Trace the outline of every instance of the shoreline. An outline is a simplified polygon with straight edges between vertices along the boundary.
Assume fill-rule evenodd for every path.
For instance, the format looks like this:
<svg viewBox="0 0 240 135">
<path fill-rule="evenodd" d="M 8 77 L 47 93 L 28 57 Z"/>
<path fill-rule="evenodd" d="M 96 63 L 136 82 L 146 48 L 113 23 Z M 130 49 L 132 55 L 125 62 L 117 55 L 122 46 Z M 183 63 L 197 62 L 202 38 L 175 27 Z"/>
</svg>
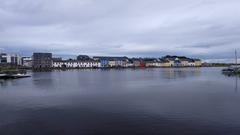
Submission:
<svg viewBox="0 0 240 135">
<path fill-rule="evenodd" d="M 187 69 L 194 68 L 198 69 L 196 68 L 215 68 L 213 67 L 225 68 L 229 66 L 201 66 L 195 67 L 187 66 L 185 67 L 109 67 L 95 68 L 97 67 L 93 68 L 92 67 L 90 68 L 86 67 L 82 68 L 45 68 L 37 69 L 24 67 L 8 68 L 0 68 L 0 72 L 1 70 L 4 71 L 19 70 L 23 70 L 35 72 L 47 72 L 55 70 L 59 70 L 63 71 L 70 70 L 111 70 L 116 69 L 116 70 L 133 69 L 181 69 L 185 68 Z"/>
<path fill-rule="evenodd" d="M 45 68 L 40 69 L 26 68 L 20 68 L 18 69 L 30 70 L 36 72 L 38 72 L 41 71 L 39 72 L 58 70 L 64 71 L 69 70 L 112 70 L 116 69 L 117 70 L 132 69 L 180 69 L 187 68 L 185 69 L 190 68 L 188 69 L 193 68 L 212 68 L 216 67 L 223 68 L 228 66 L 200 66 L 198 67 L 112 67 L 96 68 L 51 68 L 43 69 Z"/>
</svg>

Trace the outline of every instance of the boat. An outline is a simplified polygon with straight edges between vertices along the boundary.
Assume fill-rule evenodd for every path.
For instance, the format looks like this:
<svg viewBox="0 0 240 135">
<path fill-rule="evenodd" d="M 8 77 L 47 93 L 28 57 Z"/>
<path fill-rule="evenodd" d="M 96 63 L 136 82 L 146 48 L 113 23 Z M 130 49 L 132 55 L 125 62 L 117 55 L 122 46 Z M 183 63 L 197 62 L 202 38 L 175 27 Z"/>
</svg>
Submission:
<svg viewBox="0 0 240 135">
<path fill-rule="evenodd" d="M 240 66 L 231 66 L 227 68 L 222 70 L 222 72 L 227 73 L 240 73 Z"/>
<path fill-rule="evenodd" d="M 237 52 L 235 49 L 235 65 L 232 65 L 227 68 L 222 70 L 223 73 L 228 74 L 240 74 L 240 65 L 238 65 L 238 61 Z"/>
<path fill-rule="evenodd" d="M 0 79 L 16 79 L 21 78 L 32 77 L 30 75 L 26 74 L 0 74 Z"/>
<path fill-rule="evenodd" d="M 22 78 L 31 77 L 31 75 L 27 74 L 27 72 L 26 71 L 22 71 L 21 69 L 21 71 L 17 70 L 7 70 L 5 71 L 1 71 L 0 74 L 0 79 L 15 79 Z"/>
</svg>

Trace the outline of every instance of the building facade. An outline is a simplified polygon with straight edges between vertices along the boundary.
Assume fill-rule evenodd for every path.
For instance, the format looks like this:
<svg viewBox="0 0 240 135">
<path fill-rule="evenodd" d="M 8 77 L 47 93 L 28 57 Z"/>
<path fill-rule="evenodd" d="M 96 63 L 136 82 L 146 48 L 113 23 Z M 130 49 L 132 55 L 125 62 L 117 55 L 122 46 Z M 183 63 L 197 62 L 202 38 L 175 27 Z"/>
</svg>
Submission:
<svg viewBox="0 0 240 135">
<path fill-rule="evenodd" d="M 101 63 L 97 61 L 86 61 L 70 60 L 64 60 L 66 61 L 62 60 L 64 61 L 53 61 L 53 68 L 97 68 L 101 67 Z"/>
<path fill-rule="evenodd" d="M 33 64 L 32 57 L 22 57 L 22 66 L 24 67 L 31 68 Z"/>
<path fill-rule="evenodd" d="M 194 59 L 195 65 L 197 67 L 203 66 L 202 65 L 202 61 L 199 59 Z"/>
<path fill-rule="evenodd" d="M 126 67 L 128 62 L 128 58 L 126 57 L 108 57 L 96 56 L 92 58 L 94 59 L 92 60 L 95 60 L 100 61 L 101 65 L 102 68 L 111 67 Z"/>
<path fill-rule="evenodd" d="M 18 66 L 22 65 L 22 60 L 20 55 L 14 54 L 1 53 L 0 56 L 0 64 L 3 65 L 5 65 Z"/>
<path fill-rule="evenodd" d="M 51 68 L 52 66 L 52 53 L 33 53 L 33 68 L 36 69 L 47 68 Z"/>
</svg>

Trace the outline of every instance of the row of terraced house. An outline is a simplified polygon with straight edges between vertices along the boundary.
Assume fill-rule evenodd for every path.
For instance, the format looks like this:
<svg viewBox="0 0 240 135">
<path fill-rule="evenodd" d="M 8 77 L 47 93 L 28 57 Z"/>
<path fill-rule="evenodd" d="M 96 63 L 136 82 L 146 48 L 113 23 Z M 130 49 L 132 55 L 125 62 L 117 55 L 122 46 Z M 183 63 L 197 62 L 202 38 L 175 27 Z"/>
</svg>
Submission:
<svg viewBox="0 0 240 135">
<path fill-rule="evenodd" d="M 52 60 L 52 64 L 47 66 L 46 65 L 40 66 L 42 67 L 63 68 L 118 68 L 139 67 L 196 67 L 201 66 L 202 63 L 200 59 L 193 59 L 181 56 L 182 57 L 176 56 L 167 56 L 160 58 L 129 58 L 125 56 L 123 57 L 116 57 L 102 56 L 98 56 L 90 57 L 86 55 L 80 55 L 75 59 L 62 60 L 61 58 L 44 58 L 44 60 Z M 33 58 L 33 67 L 37 68 L 40 67 L 39 64 L 34 64 L 36 60 L 34 60 L 34 56 Z M 33 56 L 37 55 L 38 54 L 39 56 L 39 53 L 35 53 Z M 43 55 L 45 54 L 40 54 Z"/>
<path fill-rule="evenodd" d="M 63 60 L 62 58 L 54 58 L 52 54 L 53 53 L 33 53 L 32 57 L 21 57 L 18 55 L 13 55 L 18 57 L 12 57 L 12 62 L 9 55 L 9 59 L 7 54 L 4 54 L 0 55 L 0 66 L 2 62 L 3 63 L 12 63 L 16 61 L 17 61 L 17 65 L 20 65 L 24 67 L 35 68 L 118 68 L 139 67 L 198 67 L 202 65 L 202 61 L 199 59 L 195 59 L 189 58 L 182 56 L 167 56 L 159 58 L 129 58 L 125 56 L 123 57 L 98 56 L 90 57 L 86 55 L 80 55 L 78 56 L 74 59 Z"/>
</svg>

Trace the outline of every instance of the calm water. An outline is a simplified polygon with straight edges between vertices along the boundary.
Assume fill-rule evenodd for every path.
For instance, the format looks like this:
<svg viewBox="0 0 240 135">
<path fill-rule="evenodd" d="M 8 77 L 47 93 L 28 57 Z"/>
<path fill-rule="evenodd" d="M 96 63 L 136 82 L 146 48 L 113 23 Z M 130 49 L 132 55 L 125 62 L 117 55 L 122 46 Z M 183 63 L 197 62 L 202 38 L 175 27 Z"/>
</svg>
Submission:
<svg viewBox="0 0 240 135">
<path fill-rule="evenodd" d="M 237 87 L 240 85 L 240 78 L 232 77 L 228 77 L 221 74 L 221 68 L 188 68 L 186 69 L 156 69 L 134 70 L 130 69 L 120 70 L 82 70 L 60 71 L 41 73 L 32 73 L 32 77 L 18 80 L 0 81 L 0 135 L 128 135 L 126 134 L 135 135 L 159 135 L 240 135 L 240 88 Z"/>
</svg>

